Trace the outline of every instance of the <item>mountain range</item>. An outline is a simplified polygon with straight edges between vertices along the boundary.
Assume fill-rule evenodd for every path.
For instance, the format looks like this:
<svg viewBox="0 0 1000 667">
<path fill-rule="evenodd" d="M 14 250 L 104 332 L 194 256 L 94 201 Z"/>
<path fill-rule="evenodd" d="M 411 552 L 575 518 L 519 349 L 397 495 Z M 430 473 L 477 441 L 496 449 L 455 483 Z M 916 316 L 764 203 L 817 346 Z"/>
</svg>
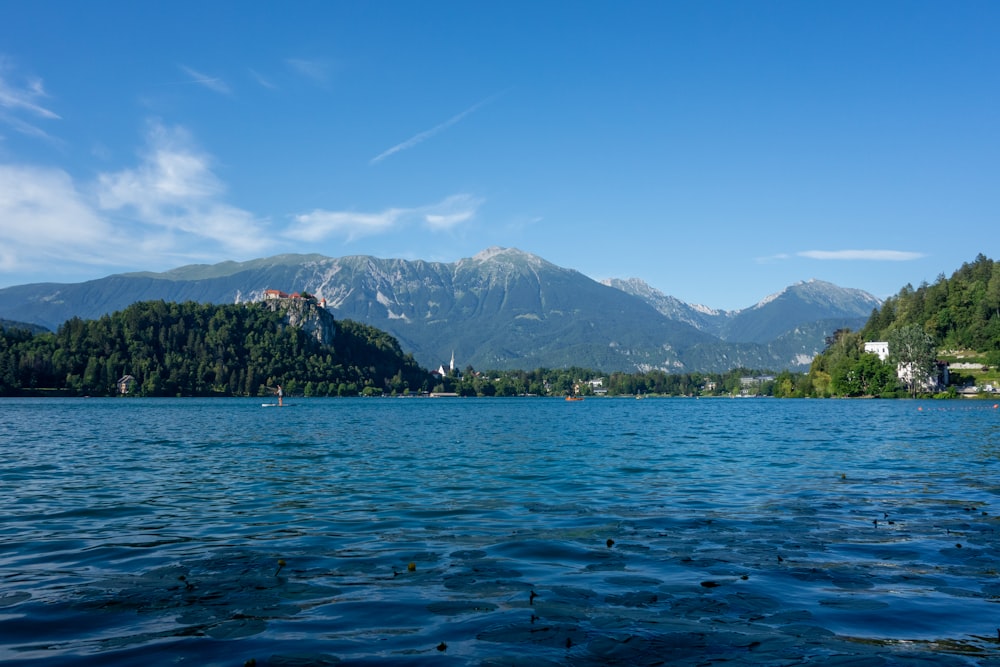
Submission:
<svg viewBox="0 0 1000 667">
<path fill-rule="evenodd" d="M 743 310 L 723 311 L 685 303 L 634 279 L 597 282 L 577 271 L 555 265 L 535 255 L 515 249 L 490 248 L 472 257 L 449 263 L 356 256 L 282 255 L 248 261 L 186 266 L 160 273 L 126 273 L 75 284 L 37 283 L 0 289 L 0 318 L 54 328 L 73 317 L 92 319 L 144 300 L 191 301 L 222 304 L 261 300 L 267 289 L 309 293 L 323 300 L 335 318 L 355 320 L 388 332 L 425 367 L 436 368 L 454 356 L 458 365 L 486 369 L 525 369 L 579 366 L 608 371 L 718 372 L 738 368 L 802 370 L 825 345 L 825 338 L 840 327 L 860 328 L 880 301 L 869 293 L 816 280 L 798 283 Z"/>
</svg>

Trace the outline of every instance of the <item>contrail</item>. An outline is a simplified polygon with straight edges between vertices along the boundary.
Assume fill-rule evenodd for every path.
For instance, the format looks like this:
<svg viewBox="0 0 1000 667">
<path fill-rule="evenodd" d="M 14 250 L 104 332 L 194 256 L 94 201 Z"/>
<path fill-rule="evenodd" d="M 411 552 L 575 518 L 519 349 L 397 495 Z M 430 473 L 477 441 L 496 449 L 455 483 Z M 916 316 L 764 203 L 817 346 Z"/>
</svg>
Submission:
<svg viewBox="0 0 1000 667">
<path fill-rule="evenodd" d="M 506 90 L 491 96 L 463 111 L 444 122 L 428 130 L 418 133 L 409 139 L 390 148 L 371 159 L 369 163 L 371 165 L 375 164 L 395 153 L 411 148 L 441 132 L 462 120 L 462 119 L 505 94 Z"/>
</svg>

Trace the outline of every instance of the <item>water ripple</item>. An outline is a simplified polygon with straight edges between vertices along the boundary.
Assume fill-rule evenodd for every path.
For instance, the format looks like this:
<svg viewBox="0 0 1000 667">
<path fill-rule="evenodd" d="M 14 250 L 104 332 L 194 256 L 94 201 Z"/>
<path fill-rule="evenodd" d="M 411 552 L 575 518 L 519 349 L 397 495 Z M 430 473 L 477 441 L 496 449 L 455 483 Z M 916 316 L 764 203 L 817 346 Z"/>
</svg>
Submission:
<svg viewBox="0 0 1000 667">
<path fill-rule="evenodd" d="M 0 497 L 7 511 L 0 529 L 0 660 L 14 664 L 128 665 L 153 659 L 201 665 L 261 664 L 422 663 L 430 658 L 455 664 L 654 664 L 842 662 L 968 664 L 1000 661 L 996 614 L 1000 592 L 995 498 L 1000 491 L 1000 415 L 990 410 L 944 411 L 913 401 L 591 400 L 571 407 L 552 400 L 299 400 L 295 411 L 258 410 L 259 402 L 236 400 L 7 400 L 0 412 Z"/>
</svg>

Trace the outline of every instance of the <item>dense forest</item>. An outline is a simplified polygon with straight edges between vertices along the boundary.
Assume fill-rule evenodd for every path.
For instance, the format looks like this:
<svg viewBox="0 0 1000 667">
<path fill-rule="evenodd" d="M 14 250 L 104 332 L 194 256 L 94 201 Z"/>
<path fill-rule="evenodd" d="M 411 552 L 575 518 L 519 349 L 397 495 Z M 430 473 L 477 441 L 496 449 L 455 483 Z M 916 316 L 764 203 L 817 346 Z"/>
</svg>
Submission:
<svg viewBox="0 0 1000 667">
<path fill-rule="evenodd" d="M 964 263 L 950 278 L 940 275 L 933 285 L 923 283 L 917 289 L 908 284 L 895 296 L 889 298 L 874 312 L 860 332 L 841 330 L 829 338 L 827 349 L 813 360 L 809 375 L 812 396 L 893 396 L 903 394 L 915 395 L 925 389 L 911 378 L 901 386 L 896 370 L 900 364 L 911 366 L 920 373 L 933 373 L 938 360 L 944 360 L 961 355 L 978 359 L 990 367 L 1000 366 L 1000 265 L 981 254 L 971 263 Z M 890 355 L 886 362 L 864 352 L 865 341 L 888 341 Z M 966 378 L 951 377 L 953 384 Z"/>
<path fill-rule="evenodd" d="M 38 333 L 7 326 L 0 337 L 0 395 L 55 390 L 73 395 L 108 395 L 117 392 L 117 379 L 130 374 L 137 381 L 130 393 L 147 396 L 265 395 L 280 383 L 288 394 L 349 395 L 371 392 L 418 390 L 426 386 L 430 376 L 408 355 L 403 354 L 395 338 L 375 328 L 349 321 L 337 321 L 333 345 L 323 345 L 301 328 L 287 325 L 284 313 L 251 304 L 218 306 L 188 302 L 182 304 L 154 301 L 136 303 L 122 311 L 93 320 L 70 319 L 54 333 Z"/>
<path fill-rule="evenodd" d="M 932 285 L 925 282 L 915 289 L 910 285 L 905 286 L 897 295 L 886 300 L 880 309 L 876 309 L 860 333 L 865 340 L 886 340 L 890 330 L 908 325 L 921 326 L 941 350 L 963 349 L 986 353 L 1000 351 L 1000 269 L 995 262 L 981 254 L 971 263 L 965 263 L 948 279 L 942 273 Z"/>
</svg>

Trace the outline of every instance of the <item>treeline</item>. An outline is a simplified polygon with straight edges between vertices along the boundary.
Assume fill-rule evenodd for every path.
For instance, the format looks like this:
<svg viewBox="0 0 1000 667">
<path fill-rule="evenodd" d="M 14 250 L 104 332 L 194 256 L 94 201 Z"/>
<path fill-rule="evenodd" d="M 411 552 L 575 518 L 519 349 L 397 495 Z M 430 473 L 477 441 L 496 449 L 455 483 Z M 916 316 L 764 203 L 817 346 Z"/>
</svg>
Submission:
<svg viewBox="0 0 1000 667">
<path fill-rule="evenodd" d="M 720 396 L 743 395 L 789 397 L 805 395 L 809 379 L 803 374 L 794 374 L 786 371 L 776 376 L 759 371 L 740 368 L 724 373 L 686 373 L 678 374 L 655 371 L 640 373 L 617 372 L 606 374 L 590 369 L 578 367 L 559 369 L 538 368 L 532 371 L 509 370 L 476 372 L 468 366 L 463 373 L 456 373 L 436 380 L 433 392 L 452 393 L 462 396 L 552 396 L 605 394 L 609 396 Z"/>
<path fill-rule="evenodd" d="M 962 349 L 986 353 L 1000 351 L 1000 269 L 995 262 L 980 254 L 972 263 L 965 263 L 948 279 L 941 273 L 933 285 L 923 282 L 916 290 L 909 283 L 896 296 L 888 298 L 879 309 L 875 310 L 860 333 L 865 340 L 887 340 L 890 330 L 909 325 L 916 325 L 923 329 L 940 349 Z"/>
<path fill-rule="evenodd" d="M 37 334 L 17 328 L 5 328 L 0 336 L 0 395 L 12 395 L 41 390 L 54 390 L 73 395 L 108 395 L 116 392 L 118 379 L 129 374 L 136 379 L 131 393 L 146 396 L 254 396 L 267 394 L 280 383 L 288 394 L 308 392 L 313 395 L 352 395 L 425 389 L 431 377 L 408 355 L 404 355 L 395 339 L 383 331 L 351 321 L 338 321 L 333 345 L 323 345 L 301 328 L 287 325 L 283 314 L 253 304 L 223 305 L 153 301 L 134 304 L 124 310 L 95 320 L 70 319 L 54 333 Z"/>
</svg>

